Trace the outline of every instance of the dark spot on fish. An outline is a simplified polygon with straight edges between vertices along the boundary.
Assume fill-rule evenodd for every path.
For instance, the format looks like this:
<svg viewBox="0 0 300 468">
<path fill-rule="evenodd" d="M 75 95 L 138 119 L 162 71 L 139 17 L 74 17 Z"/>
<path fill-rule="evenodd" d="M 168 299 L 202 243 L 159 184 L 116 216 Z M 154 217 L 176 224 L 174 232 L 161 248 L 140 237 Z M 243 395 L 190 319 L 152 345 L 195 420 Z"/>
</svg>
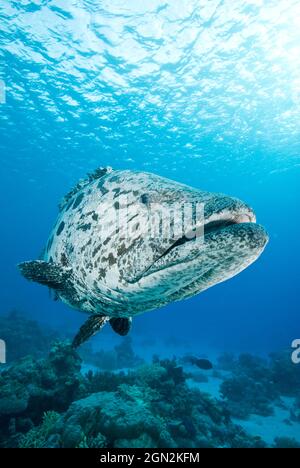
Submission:
<svg viewBox="0 0 300 468">
<path fill-rule="evenodd" d="M 62 221 L 59 226 L 56 233 L 58 237 L 60 234 L 61 234 L 65 226 L 65 223 Z"/>
<path fill-rule="evenodd" d="M 94 213 L 95 213 L 93 210 L 85 213 L 82 213 L 82 214 L 80 218 L 81 220 L 83 217 L 87 217 L 93 214 Z"/>
<path fill-rule="evenodd" d="M 89 181 L 92 181 L 98 179 L 102 177 L 106 174 L 108 170 L 107 168 L 101 168 L 103 167 L 96 169 L 97 170 L 92 173 L 89 173 L 88 175 Z"/>
<path fill-rule="evenodd" d="M 100 268 L 99 271 L 99 276 L 98 276 L 100 280 L 104 278 L 105 278 L 106 274 L 106 270 L 104 268 Z"/>
<path fill-rule="evenodd" d="M 81 247 L 80 252 L 83 253 L 90 244 L 91 246 L 92 241 L 91 237 L 88 242 L 83 246 Z"/>
<path fill-rule="evenodd" d="M 139 215 L 138 214 L 138 213 L 134 215 L 127 221 L 130 222 Z"/>
<path fill-rule="evenodd" d="M 104 187 L 103 186 L 99 187 L 98 185 L 99 190 L 100 190 L 102 195 L 104 195 L 108 193 L 110 191 L 108 190 Z"/>
<path fill-rule="evenodd" d="M 73 209 L 77 208 L 80 204 L 82 201 L 84 197 L 84 195 L 82 192 L 75 200 L 73 205 Z"/>
<path fill-rule="evenodd" d="M 95 221 L 97 221 L 99 217 L 97 213 L 94 212 L 92 216 L 92 219 Z"/>
<path fill-rule="evenodd" d="M 107 245 L 108 243 L 111 239 L 112 238 L 108 237 L 104 240 L 103 245 Z"/>
<path fill-rule="evenodd" d="M 63 252 L 61 255 L 61 264 L 64 266 L 68 266 L 68 260 L 66 254 Z"/>
<path fill-rule="evenodd" d="M 138 196 L 139 192 L 137 191 L 133 191 L 133 195 L 136 196 Z"/>
<path fill-rule="evenodd" d="M 118 256 L 122 256 L 125 252 L 126 254 L 126 247 L 124 243 L 122 243 L 121 246 L 118 247 L 117 252 Z"/>
<path fill-rule="evenodd" d="M 99 252 L 101 248 L 101 244 L 97 246 L 94 250 L 92 254 L 93 257 L 95 257 L 98 252 Z"/>
<path fill-rule="evenodd" d="M 74 252 L 74 246 L 73 245 L 69 245 L 67 249 L 68 253 L 70 254 Z"/>
<path fill-rule="evenodd" d="M 124 254 L 129 252 L 134 248 L 137 243 L 140 243 L 140 239 L 138 238 L 131 244 L 127 247 L 126 247 L 124 243 L 120 245 L 117 251 L 118 256 L 120 256 L 124 255 Z"/>
<path fill-rule="evenodd" d="M 78 229 L 85 231 L 90 230 L 91 228 L 91 223 L 86 223 L 88 224 L 83 224 L 78 227 L 77 230 L 80 230 Z"/>
<path fill-rule="evenodd" d="M 149 197 L 149 195 L 148 194 L 145 194 L 141 195 L 141 203 L 148 205 L 150 200 Z"/>
<path fill-rule="evenodd" d="M 73 197 L 70 202 L 68 204 L 65 209 L 65 212 L 67 212 L 71 207 L 73 203 Z"/>
<path fill-rule="evenodd" d="M 120 192 L 120 188 L 116 188 L 112 190 L 114 193 L 114 198 L 116 198 L 118 196 Z"/>
<path fill-rule="evenodd" d="M 114 204 L 115 209 L 118 210 L 120 207 L 120 205 L 118 201 L 117 200 Z"/>
<path fill-rule="evenodd" d="M 108 261 L 110 266 L 111 266 L 116 263 L 116 259 L 111 252 L 108 257 Z"/>
<path fill-rule="evenodd" d="M 109 180 L 109 182 L 116 182 L 118 180 L 117 176 L 112 176 Z"/>
</svg>

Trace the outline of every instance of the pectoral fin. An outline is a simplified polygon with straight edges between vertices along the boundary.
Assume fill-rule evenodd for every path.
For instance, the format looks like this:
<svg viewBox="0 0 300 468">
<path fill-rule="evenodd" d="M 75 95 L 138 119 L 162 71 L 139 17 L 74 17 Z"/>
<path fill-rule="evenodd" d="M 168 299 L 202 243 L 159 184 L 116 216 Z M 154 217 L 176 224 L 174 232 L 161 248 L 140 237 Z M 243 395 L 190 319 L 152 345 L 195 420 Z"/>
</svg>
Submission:
<svg viewBox="0 0 300 468">
<path fill-rule="evenodd" d="M 64 290 L 67 282 L 70 278 L 71 274 L 71 270 L 54 263 L 50 263 L 40 260 L 36 260 L 34 261 L 30 261 L 24 262 L 19 264 L 18 267 L 23 276 L 27 279 L 41 284 L 47 286 L 52 289 L 57 290 Z"/>
<path fill-rule="evenodd" d="M 75 337 L 72 344 L 73 347 L 76 348 L 82 344 L 84 342 L 101 330 L 102 328 L 108 320 L 108 317 L 104 316 L 95 315 L 91 315 L 81 327 L 79 331 Z"/>
<path fill-rule="evenodd" d="M 112 328 L 115 332 L 122 336 L 124 336 L 128 334 L 131 328 L 132 320 L 130 317 L 128 318 L 111 318 L 109 321 Z"/>
</svg>

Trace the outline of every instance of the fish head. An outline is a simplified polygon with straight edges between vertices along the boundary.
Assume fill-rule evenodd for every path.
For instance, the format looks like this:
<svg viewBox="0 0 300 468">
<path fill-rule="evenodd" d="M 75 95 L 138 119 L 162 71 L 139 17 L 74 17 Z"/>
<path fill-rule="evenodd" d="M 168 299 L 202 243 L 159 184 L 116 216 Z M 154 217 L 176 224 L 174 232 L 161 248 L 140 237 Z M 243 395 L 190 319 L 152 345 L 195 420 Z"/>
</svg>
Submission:
<svg viewBox="0 0 300 468">
<path fill-rule="evenodd" d="M 192 188 L 155 175 L 142 172 L 116 171 L 109 175 L 106 183 L 115 194 L 113 202 L 113 206 L 118 218 L 115 224 L 118 236 L 110 235 L 110 249 L 117 253 L 114 273 L 110 277 L 113 283 L 118 277 L 118 284 L 111 284 L 125 292 L 134 290 L 144 294 L 145 302 L 159 299 L 164 302 L 188 297 L 236 275 L 259 257 L 268 242 L 268 235 L 263 227 L 257 224 L 254 211 L 245 203 L 233 197 Z"/>
</svg>

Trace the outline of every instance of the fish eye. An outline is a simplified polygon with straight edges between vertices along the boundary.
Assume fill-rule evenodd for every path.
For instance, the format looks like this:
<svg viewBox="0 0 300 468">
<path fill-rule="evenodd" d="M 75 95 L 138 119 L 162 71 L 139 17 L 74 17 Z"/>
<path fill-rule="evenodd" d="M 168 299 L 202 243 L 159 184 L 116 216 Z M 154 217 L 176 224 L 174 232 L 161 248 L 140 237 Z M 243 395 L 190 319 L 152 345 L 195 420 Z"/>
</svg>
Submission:
<svg viewBox="0 0 300 468">
<path fill-rule="evenodd" d="M 148 194 L 145 194 L 141 195 L 141 203 L 146 204 L 146 205 L 149 204 L 149 196 Z"/>
</svg>

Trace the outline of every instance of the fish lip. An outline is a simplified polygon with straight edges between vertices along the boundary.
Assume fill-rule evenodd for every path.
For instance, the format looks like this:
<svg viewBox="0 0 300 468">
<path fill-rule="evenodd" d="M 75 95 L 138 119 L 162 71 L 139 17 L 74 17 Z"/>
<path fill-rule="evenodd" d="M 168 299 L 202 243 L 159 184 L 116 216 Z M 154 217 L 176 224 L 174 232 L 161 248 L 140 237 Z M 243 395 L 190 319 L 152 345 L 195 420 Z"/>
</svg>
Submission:
<svg viewBox="0 0 300 468">
<path fill-rule="evenodd" d="M 195 224 L 193 230 L 196 234 L 192 235 L 192 230 L 186 232 L 183 236 L 172 243 L 153 264 L 150 268 L 159 260 L 175 248 L 179 247 L 181 245 L 194 240 L 202 236 L 204 240 L 211 232 L 218 233 L 229 226 L 248 223 L 256 224 L 256 216 L 253 210 L 245 205 L 238 209 L 232 210 L 225 209 L 219 212 L 213 213 L 204 220 L 204 223 Z M 200 233 L 200 236 L 197 234 Z"/>
<path fill-rule="evenodd" d="M 219 222 L 223 220 L 225 221 L 229 221 L 233 224 L 248 223 L 256 223 L 256 216 L 254 212 L 251 208 L 245 206 L 238 209 L 231 211 L 225 209 L 220 212 L 214 213 L 208 217 L 205 221 L 204 228 L 210 223 L 214 221 L 218 221 Z"/>
</svg>

